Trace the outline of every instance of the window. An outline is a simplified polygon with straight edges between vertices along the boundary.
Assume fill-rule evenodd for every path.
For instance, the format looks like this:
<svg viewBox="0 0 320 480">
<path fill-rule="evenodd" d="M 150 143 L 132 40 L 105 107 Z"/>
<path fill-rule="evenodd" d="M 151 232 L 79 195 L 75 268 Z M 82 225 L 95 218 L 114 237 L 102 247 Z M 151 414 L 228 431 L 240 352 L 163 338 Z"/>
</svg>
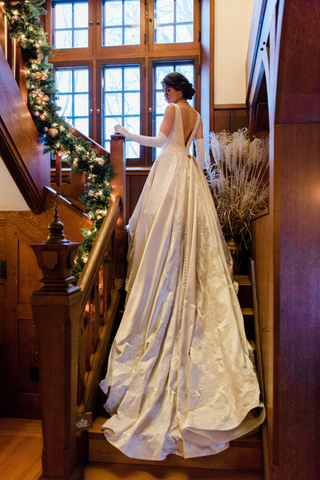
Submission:
<svg viewBox="0 0 320 480">
<path fill-rule="evenodd" d="M 57 67 L 55 70 L 55 77 L 56 87 L 59 91 L 57 103 L 61 108 L 60 114 L 66 118 L 66 121 L 72 125 L 81 132 L 87 136 L 89 136 L 89 82 L 88 67 Z"/>
<path fill-rule="evenodd" d="M 198 57 L 200 59 L 200 43 L 198 39 L 200 4 L 198 0 L 48 0 L 48 10 L 52 15 L 46 17 L 46 29 L 51 32 L 51 42 L 58 47 L 50 61 L 54 64 L 61 112 L 71 124 L 109 151 L 110 147 L 110 135 L 114 133 L 114 124 L 121 124 L 131 132 L 143 135 L 157 135 L 167 104 L 164 100 L 161 81 L 166 74 L 174 70 L 181 72 L 193 83 L 197 80 Z M 155 149 L 138 145 L 134 142 L 126 141 L 127 166 L 150 166 L 157 153 Z"/>
<path fill-rule="evenodd" d="M 193 6 L 193 0 L 154 0 L 154 44 L 173 43 L 178 43 L 193 42 L 193 21 L 194 17 Z"/>
<path fill-rule="evenodd" d="M 105 0 L 102 5 L 103 11 L 102 15 L 103 21 L 103 37 L 102 42 L 103 46 L 140 45 L 140 0 Z"/>
<path fill-rule="evenodd" d="M 53 43 L 57 49 L 76 48 L 84 48 L 88 47 L 88 2 L 82 1 L 60 1 L 56 0 L 52 1 L 53 31 Z"/>
<path fill-rule="evenodd" d="M 122 125 L 130 131 L 140 134 L 140 65 L 113 65 L 113 66 L 103 66 L 103 146 L 109 151 L 110 135 L 114 133 L 113 127 L 117 124 Z M 129 158 L 139 158 L 140 154 L 140 149 L 138 144 L 134 142 L 126 141 L 126 156 Z"/>
</svg>

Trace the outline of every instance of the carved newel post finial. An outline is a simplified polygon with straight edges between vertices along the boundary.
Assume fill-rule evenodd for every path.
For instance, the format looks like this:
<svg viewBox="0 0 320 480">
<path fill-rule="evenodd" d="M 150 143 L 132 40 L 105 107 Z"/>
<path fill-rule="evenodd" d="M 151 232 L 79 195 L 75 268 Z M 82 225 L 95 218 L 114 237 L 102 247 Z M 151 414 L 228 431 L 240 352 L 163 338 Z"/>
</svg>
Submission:
<svg viewBox="0 0 320 480">
<path fill-rule="evenodd" d="M 49 234 L 47 238 L 43 243 L 48 244 L 64 243 L 66 244 L 71 243 L 65 238 L 64 234 L 64 230 L 63 232 L 64 225 L 59 219 L 58 210 L 56 202 L 55 201 L 54 208 L 54 216 L 53 221 L 49 224 L 48 228 L 49 230 Z"/>
<path fill-rule="evenodd" d="M 63 230 L 64 224 L 59 220 L 58 209 L 55 202 L 53 221 L 48 225 L 49 233 L 47 239 L 41 243 L 31 245 L 37 258 L 38 264 L 43 274 L 41 281 L 45 284 L 41 289 L 36 292 L 39 294 L 52 293 L 56 292 L 60 294 L 63 293 L 67 294 L 79 288 L 69 285 L 73 278 L 70 273 L 74 263 L 74 258 L 80 243 L 76 242 L 70 242 L 65 238 Z"/>
</svg>

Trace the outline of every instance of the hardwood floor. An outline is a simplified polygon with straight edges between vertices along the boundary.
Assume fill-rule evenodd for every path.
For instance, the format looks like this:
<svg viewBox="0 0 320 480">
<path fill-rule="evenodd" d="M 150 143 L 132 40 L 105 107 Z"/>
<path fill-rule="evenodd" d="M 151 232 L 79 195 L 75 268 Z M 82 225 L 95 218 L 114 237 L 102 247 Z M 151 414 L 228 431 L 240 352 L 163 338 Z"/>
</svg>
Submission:
<svg viewBox="0 0 320 480">
<path fill-rule="evenodd" d="M 40 420 L 0 418 L 0 480 L 39 480 L 41 476 L 41 463 L 42 443 L 41 424 Z M 187 468 L 122 464 L 105 464 L 92 462 L 85 468 L 85 480 L 208 480 L 262 480 L 262 475 L 258 472 L 232 471 Z"/>
<path fill-rule="evenodd" d="M 41 421 L 39 420 L 0 418 L 0 480 L 38 480 L 41 475 L 42 436 L 41 429 Z"/>
</svg>

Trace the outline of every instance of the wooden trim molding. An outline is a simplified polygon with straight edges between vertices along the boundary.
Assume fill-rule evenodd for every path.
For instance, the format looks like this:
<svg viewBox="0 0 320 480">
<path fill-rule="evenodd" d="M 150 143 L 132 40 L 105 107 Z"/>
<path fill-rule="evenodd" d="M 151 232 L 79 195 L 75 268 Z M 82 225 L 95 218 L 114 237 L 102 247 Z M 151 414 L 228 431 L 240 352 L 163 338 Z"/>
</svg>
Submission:
<svg viewBox="0 0 320 480">
<path fill-rule="evenodd" d="M 50 170 L 49 155 L 43 153 L 43 146 L 39 141 L 39 135 L 20 90 L 14 78 L 10 67 L 5 58 L 3 51 L 0 48 L 0 95 L 1 101 L 0 124 L 0 154 L 3 160 L 24 198 L 33 213 L 39 214 L 43 211 L 44 205 L 44 187 L 50 185 Z"/>
</svg>

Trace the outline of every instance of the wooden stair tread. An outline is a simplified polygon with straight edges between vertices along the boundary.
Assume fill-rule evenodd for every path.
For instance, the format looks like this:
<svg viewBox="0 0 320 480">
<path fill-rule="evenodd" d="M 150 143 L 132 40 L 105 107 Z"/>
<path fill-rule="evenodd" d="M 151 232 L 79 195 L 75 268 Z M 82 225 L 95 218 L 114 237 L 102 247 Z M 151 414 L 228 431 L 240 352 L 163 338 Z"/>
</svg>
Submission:
<svg viewBox="0 0 320 480">
<path fill-rule="evenodd" d="M 248 275 L 239 274 L 235 274 L 237 275 L 234 275 L 234 279 L 239 285 L 240 286 L 251 286 L 251 281 Z"/>
<path fill-rule="evenodd" d="M 104 438 L 103 432 L 101 428 L 108 418 L 109 418 L 107 414 L 103 415 L 99 415 L 94 422 L 93 426 L 88 432 L 89 438 L 99 437 L 101 436 Z M 256 433 L 243 437 L 242 437 L 231 442 L 231 444 L 236 445 L 252 445 L 261 446 L 261 436 L 259 432 Z"/>
<path fill-rule="evenodd" d="M 108 415 L 101 415 L 95 421 L 92 429 L 88 430 L 89 444 L 89 462 L 99 462 L 144 465 L 159 465 L 168 467 L 205 468 L 212 469 L 235 470 L 261 471 L 262 461 L 262 455 L 261 436 L 260 431 L 230 442 L 230 446 L 227 450 L 215 455 L 186 459 L 176 455 L 171 455 L 162 461 L 148 461 L 129 458 L 108 442 L 105 438 L 101 429 L 102 424 L 106 421 Z"/>
<path fill-rule="evenodd" d="M 253 309 L 251 308 L 242 308 L 241 311 L 242 309 L 242 314 L 245 315 L 254 315 Z"/>
</svg>

